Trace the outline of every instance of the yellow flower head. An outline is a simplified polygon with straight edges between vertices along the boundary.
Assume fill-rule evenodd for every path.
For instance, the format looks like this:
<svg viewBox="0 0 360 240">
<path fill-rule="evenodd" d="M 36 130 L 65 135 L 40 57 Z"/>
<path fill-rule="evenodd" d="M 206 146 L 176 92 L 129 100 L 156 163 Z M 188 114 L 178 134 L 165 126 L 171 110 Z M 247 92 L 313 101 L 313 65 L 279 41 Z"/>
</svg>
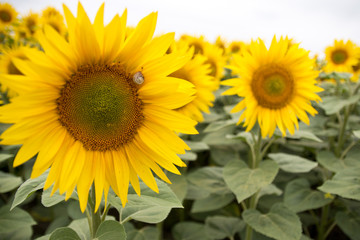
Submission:
<svg viewBox="0 0 360 240">
<path fill-rule="evenodd" d="M 63 18 L 62 14 L 57 9 L 53 7 L 48 7 L 42 11 L 42 18 L 50 18 L 54 17 Z"/>
<path fill-rule="evenodd" d="M 24 74 L 16 67 L 14 63 L 15 59 L 21 59 L 25 60 L 28 59 L 24 53 L 31 48 L 29 46 L 21 45 L 15 45 L 11 48 L 5 48 L 1 50 L 2 54 L 0 57 L 0 78 L 1 88 L 3 92 L 7 91 L 8 96 L 11 98 L 18 95 L 17 88 L 12 88 L 11 80 L 21 78 L 24 76 L 18 76 Z M 18 88 L 26 88 L 25 82 Z"/>
<path fill-rule="evenodd" d="M 176 154 L 184 154 L 189 147 L 180 139 L 176 133 L 196 134 L 195 121 L 175 111 L 193 100 L 194 87 L 187 81 L 167 76 L 182 67 L 192 56 L 175 53 L 164 55 L 174 38 L 173 32 L 153 38 L 158 13 L 151 13 L 140 21 L 130 36 L 125 40 L 127 12 L 120 16 L 116 15 L 106 26 L 103 21 L 104 5 L 99 8 L 93 24 L 89 19 L 80 2 L 76 18 L 64 4 L 65 17 L 68 27 L 68 42 L 50 26 L 45 26 L 44 31 L 39 31 L 38 38 L 44 51 L 28 50 L 26 54 L 30 61 L 16 60 L 15 65 L 24 75 L 27 88 L 9 104 L 0 108 L 0 121 L 14 124 L 1 135 L 1 144 L 23 144 L 13 161 L 15 167 L 38 155 L 32 170 L 32 178 L 37 177 L 50 167 L 44 189 L 53 186 L 52 192 L 59 190 L 60 194 L 66 193 L 67 200 L 76 187 L 82 212 L 86 208 L 90 186 L 94 183 L 97 211 L 104 193 L 105 201 L 110 187 L 120 198 L 124 206 L 127 201 L 129 182 L 140 196 L 139 176 L 152 190 L 159 192 L 152 171 L 165 181 L 170 182 L 160 167 L 177 174 L 181 174 L 175 166 L 186 166 Z M 13 86 L 20 85 L 21 80 L 12 82 Z"/>
<path fill-rule="evenodd" d="M 226 95 L 231 95 L 236 94 L 243 98 L 232 110 L 232 112 L 238 112 L 243 110 L 238 123 L 245 121 L 246 131 L 251 130 L 257 120 L 261 129 L 262 137 L 272 136 L 277 125 L 285 137 L 287 129 L 292 135 L 298 126 L 298 118 L 309 125 L 309 120 L 307 112 L 314 116 L 317 112 L 311 105 L 311 101 L 318 101 L 322 99 L 315 93 L 323 90 L 315 85 L 318 72 L 314 70 L 314 61 L 308 57 L 308 52 L 303 49 L 299 48 L 297 43 L 289 47 L 289 41 L 281 37 L 279 41 L 274 37 L 268 50 L 262 40 L 252 41 L 249 47 L 250 52 L 245 52 L 235 60 L 238 61 L 235 67 L 240 74 L 240 78 L 234 78 L 229 80 L 223 81 L 223 84 L 233 87 L 223 93 Z"/>
<path fill-rule="evenodd" d="M 222 49 L 215 45 L 207 42 L 205 42 L 204 45 L 203 49 L 203 54 L 207 59 L 206 64 L 210 64 L 211 70 L 210 75 L 214 77 L 219 82 L 222 76 L 223 76 L 225 63 L 226 63 L 226 59 L 223 55 L 223 49 Z"/>
<path fill-rule="evenodd" d="M 31 37 L 33 37 L 36 31 L 38 30 L 39 26 L 39 17 L 37 13 L 30 12 L 30 13 L 23 18 L 22 25 L 23 25 L 25 30 L 26 30 L 26 36 Z"/>
<path fill-rule="evenodd" d="M 207 42 L 206 41 L 204 38 L 204 36 L 197 37 L 186 35 L 182 35 L 180 39 L 181 41 L 185 41 L 190 47 L 194 47 L 194 54 L 204 54 L 204 49 Z"/>
<path fill-rule="evenodd" d="M 232 41 L 229 45 L 226 51 L 230 54 L 238 53 L 246 47 L 245 43 L 241 41 Z"/>
<path fill-rule="evenodd" d="M 332 46 L 327 47 L 325 50 L 327 64 L 324 69 L 324 70 L 328 72 L 334 71 L 341 72 L 351 72 L 352 70 L 352 66 L 355 66 L 357 63 L 359 57 L 360 59 L 360 50 L 354 43 L 349 40 L 345 43 L 343 40 L 337 41 L 339 40 L 334 40 L 334 45 Z"/>
<path fill-rule="evenodd" d="M 16 10 L 8 3 L 0 3 L 0 28 L 3 28 L 10 25 L 16 20 L 17 14 Z"/>
<path fill-rule="evenodd" d="M 357 62 L 358 63 L 352 66 L 352 70 L 351 73 L 353 74 L 351 78 L 351 81 L 356 82 L 360 81 L 359 80 L 360 74 L 360 57 Z"/>
<path fill-rule="evenodd" d="M 225 53 L 226 47 L 227 44 L 226 44 L 225 40 L 224 40 L 220 38 L 222 37 L 218 36 L 215 43 L 216 46 L 223 50 L 223 53 Z"/>
<path fill-rule="evenodd" d="M 177 110 L 185 115 L 190 117 L 195 120 L 201 122 L 204 120 L 202 112 L 209 113 L 209 107 L 213 106 L 212 102 L 215 100 L 215 96 L 213 95 L 213 91 L 217 90 L 219 84 L 215 80 L 214 76 L 210 76 L 211 68 L 209 64 L 206 64 L 207 58 L 197 53 L 189 62 L 187 62 L 184 66 L 178 70 L 169 75 L 171 77 L 175 77 L 183 79 L 188 81 L 194 85 L 196 90 L 196 93 L 193 101 L 178 109 Z M 177 51 L 185 53 L 189 50 L 187 44 L 182 44 L 182 41 L 177 44 L 173 44 L 171 52 L 175 52 Z M 194 48 L 191 48 L 190 55 L 193 55 Z"/>
</svg>

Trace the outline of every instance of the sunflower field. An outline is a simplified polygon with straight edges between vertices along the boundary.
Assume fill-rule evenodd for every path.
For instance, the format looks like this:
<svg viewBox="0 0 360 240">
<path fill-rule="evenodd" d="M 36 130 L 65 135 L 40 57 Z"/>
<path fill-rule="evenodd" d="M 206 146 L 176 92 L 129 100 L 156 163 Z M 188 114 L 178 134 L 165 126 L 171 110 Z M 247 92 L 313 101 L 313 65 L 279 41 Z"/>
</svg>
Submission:
<svg viewBox="0 0 360 240">
<path fill-rule="evenodd" d="M 10 3 L 0 3 L 0 240 L 91 240 L 268 240 L 337 240 L 360 240 L 360 47 L 350 40 L 334 39 L 333 45 L 326 47 L 323 59 L 313 55 L 290 36 L 276 36 L 268 43 L 259 38 L 250 42 L 238 41 L 227 42 L 220 35 L 215 42 L 208 41 L 206 36 L 184 35 L 176 39 L 174 33 L 154 35 L 158 13 L 150 13 L 133 26 L 127 24 L 127 9 L 104 24 L 104 3 L 98 10 L 95 18 L 91 20 L 80 2 L 76 13 L 63 4 L 63 12 L 53 7 L 21 16 Z"/>
</svg>

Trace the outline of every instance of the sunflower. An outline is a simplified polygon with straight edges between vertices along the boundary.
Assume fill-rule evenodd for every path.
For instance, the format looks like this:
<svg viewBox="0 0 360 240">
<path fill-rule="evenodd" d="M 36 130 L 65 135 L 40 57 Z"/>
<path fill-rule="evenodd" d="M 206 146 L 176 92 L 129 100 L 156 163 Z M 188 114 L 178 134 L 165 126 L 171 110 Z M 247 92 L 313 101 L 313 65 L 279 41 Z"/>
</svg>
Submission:
<svg viewBox="0 0 360 240">
<path fill-rule="evenodd" d="M 341 72 L 351 72 L 352 70 L 352 66 L 356 66 L 359 56 L 360 58 L 360 51 L 358 47 L 352 42 L 349 39 L 346 43 L 342 40 L 338 41 L 339 40 L 334 40 L 334 45 L 332 46 L 327 47 L 325 50 L 327 64 L 324 69 L 324 70 L 328 72 L 334 71 Z"/>
<path fill-rule="evenodd" d="M 31 37 L 33 37 L 36 31 L 39 27 L 39 15 L 36 13 L 31 12 L 23 18 L 22 25 L 23 25 L 25 30 L 26 30 L 26 36 Z"/>
<path fill-rule="evenodd" d="M 214 77 L 210 76 L 211 68 L 209 64 L 205 64 L 207 58 L 201 55 L 197 54 L 197 55 L 183 66 L 183 67 L 169 75 L 171 77 L 175 77 L 180 78 L 186 80 L 190 82 L 195 86 L 196 92 L 194 100 L 178 109 L 176 110 L 189 117 L 201 123 L 204 119 L 202 112 L 209 113 L 209 107 L 213 106 L 212 102 L 215 100 L 215 96 L 213 95 L 213 91 L 217 90 L 218 86 L 217 82 L 215 81 Z M 177 51 L 185 53 L 188 49 L 188 45 L 179 43 L 176 45 L 172 45 L 172 52 Z M 193 55 L 194 48 L 191 47 L 190 54 Z"/>
<path fill-rule="evenodd" d="M 194 47 L 194 54 L 204 54 L 204 49 L 207 42 L 204 38 L 204 36 L 196 37 L 188 35 L 182 35 L 180 39 L 182 41 L 183 41 L 187 42 L 190 47 Z"/>
<path fill-rule="evenodd" d="M 245 47 L 245 43 L 241 41 L 232 41 L 229 45 L 227 49 L 225 50 L 230 54 L 238 53 Z"/>
<path fill-rule="evenodd" d="M 223 76 L 224 71 L 224 67 L 226 63 L 226 59 L 223 55 L 223 49 L 222 49 L 215 45 L 207 42 L 205 43 L 204 44 L 204 48 L 203 55 L 208 58 L 207 59 L 206 63 L 211 65 L 211 70 L 210 75 L 214 77 L 219 82 L 221 77 Z"/>
<path fill-rule="evenodd" d="M 110 186 L 126 206 L 129 181 L 140 196 L 139 176 L 152 190 L 159 192 L 152 171 L 165 181 L 170 182 L 160 167 L 177 174 L 181 174 L 175 166 L 186 166 L 176 154 L 183 154 L 189 147 L 180 139 L 176 133 L 196 134 L 196 122 L 173 110 L 179 108 L 193 100 L 194 86 L 187 81 L 167 76 L 180 68 L 191 59 L 190 55 L 164 54 L 175 37 L 172 32 L 153 39 L 158 13 L 152 13 L 141 20 L 129 38 L 125 41 L 127 11 L 120 18 L 117 14 L 108 25 L 103 24 L 104 3 L 98 11 L 94 23 L 91 23 L 80 2 L 76 18 L 64 4 L 65 16 L 69 31 L 67 41 L 52 28 L 47 26 L 37 35 L 44 52 L 33 50 L 26 51 L 29 61 L 15 60 L 15 65 L 26 76 L 28 92 L 17 96 L 11 103 L 0 108 L 0 121 L 14 124 L 1 135 L 2 140 L 1 144 L 23 144 L 14 160 L 14 166 L 18 166 L 37 154 L 37 158 L 33 167 L 31 177 L 37 177 L 50 167 L 44 190 L 52 186 L 52 194 L 58 189 L 68 199 L 76 187 L 81 210 L 85 211 L 90 187 L 94 182 L 97 212 L 104 192 L 105 202 Z"/>
<path fill-rule="evenodd" d="M 308 52 L 300 48 L 297 43 L 288 48 L 289 41 L 281 37 L 279 41 L 274 37 L 268 50 L 262 40 L 252 41 L 249 47 L 251 54 L 244 51 L 242 56 L 238 58 L 238 71 L 241 77 L 223 81 L 224 85 L 233 86 L 223 93 L 226 95 L 236 94 L 244 98 L 232 109 L 232 113 L 242 111 L 238 124 L 245 119 L 246 131 L 250 131 L 257 120 L 260 126 L 263 139 L 267 136 L 271 137 L 277 125 L 285 137 L 287 128 L 292 135 L 296 127 L 298 129 L 298 118 L 309 125 L 309 119 L 306 112 L 312 115 L 318 113 L 311 105 L 311 100 L 320 101 L 320 97 L 315 93 L 323 90 L 315 85 L 318 72 L 314 70 L 314 65 L 313 60 L 309 58 Z"/>
<path fill-rule="evenodd" d="M 3 92 L 7 91 L 8 97 L 10 98 L 14 97 L 20 93 L 26 88 L 26 84 L 23 84 L 17 87 L 17 91 L 12 88 L 11 83 L 12 79 L 17 78 L 22 78 L 22 77 L 23 73 L 15 66 L 14 61 L 15 58 L 26 60 L 27 58 L 25 54 L 27 50 L 32 49 L 28 46 L 24 45 L 14 45 L 10 48 L 6 48 L 2 49 L 2 53 L 3 53 L 0 57 L 0 75 L 1 91 Z"/>
<path fill-rule="evenodd" d="M 43 25 L 47 25 L 47 24 L 54 28 L 60 35 L 64 35 L 66 30 L 65 24 L 64 23 L 64 19 L 61 13 L 56 9 L 52 7 L 49 7 L 44 10 L 43 10 L 42 14 L 41 21 Z"/>
<path fill-rule="evenodd" d="M 8 3 L 0 3 L 0 28 L 3 28 L 10 25 L 16 20 L 17 14 L 16 10 Z"/>
<path fill-rule="evenodd" d="M 360 57 L 357 62 L 357 64 L 352 66 L 352 70 L 351 72 L 352 74 L 351 81 L 356 82 L 360 81 L 359 80 L 360 74 Z"/>
<path fill-rule="evenodd" d="M 221 49 L 223 50 L 223 54 L 225 54 L 226 46 L 227 45 L 225 41 L 226 40 L 221 39 L 221 38 L 222 37 L 218 36 L 215 42 L 215 45 Z"/>
</svg>

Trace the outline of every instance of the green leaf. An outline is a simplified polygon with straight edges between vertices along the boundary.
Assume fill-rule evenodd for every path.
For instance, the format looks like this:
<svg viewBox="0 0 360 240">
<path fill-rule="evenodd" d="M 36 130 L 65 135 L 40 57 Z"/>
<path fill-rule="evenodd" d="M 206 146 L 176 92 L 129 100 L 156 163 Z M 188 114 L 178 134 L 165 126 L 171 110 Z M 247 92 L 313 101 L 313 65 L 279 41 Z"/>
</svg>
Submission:
<svg viewBox="0 0 360 240">
<path fill-rule="evenodd" d="M 67 205 L 67 214 L 70 218 L 75 220 L 76 219 L 80 219 L 85 217 L 85 213 L 82 213 L 80 209 L 79 202 L 79 201 L 70 200 Z"/>
<path fill-rule="evenodd" d="M 189 151 L 185 151 L 187 152 L 184 154 L 178 154 L 178 155 L 180 158 L 181 159 L 185 161 L 195 161 L 197 158 L 197 154 Z"/>
<path fill-rule="evenodd" d="M 188 186 L 187 193 L 185 199 L 195 200 L 198 199 L 202 199 L 207 197 L 211 194 L 208 191 L 198 186 L 192 184 L 188 182 Z"/>
<path fill-rule="evenodd" d="M 278 166 L 274 161 L 270 160 L 265 160 L 259 164 L 259 168 L 254 169 L 250 169 L 243 161 L 232 161 L 227 164 L 224 168 L 224 178 L 226 183 L 234 194 L 235 194 L 239 203 L 245 199 L 251 196 L 259 190 L 267 185 L 271 184 L 277 174 L 278 170 Z"/>
<path fill-rule="evenodd" d="M 5 193 L 10 191 L 18 187 L 23 182 L 21 178 L 9 173 L 1 172 L 0 170 L 0 193 Z"/>
<path fill-rule="evenodd" d="M 208 217 L 205 222 L 205 230 L 207 235 L 211 238 L 215 239 L 234 238 L 234 237 L 236 233 L 241 231 L 245 226 L 244 222 L 240 219 L 235 217 L 215 216 L 211 217 Z"/>
<path fill-rule="evenodd" d="M 277 187 L 277 186 L 273 184 L 270 184 L 266 186 L 261 188 L 261 189 L 257 197 L 259 200 L 260 198 L 261 197 L 266 195 L 270 195 L 275 194 L 275 195 L 280 196 L 282 194 L 282 190 Z"/>
<path fill-rule="evenodd" d="M 236 127 L 235 123 L 230 125 L 229 125 L 218 130 L 217 131 L 208 133 L 202 140 L 204 142 L 209 145 L 228 145 L 239 144 L 239 140 L 237 139 L 231 139 L 226 136 L 231 135 L 232 135 Z"/>
<path fill-rule="evenodd" d="M 60 195 L 58 189 L 51 197 L 52 188 L 51 188 L 44 190 L 41 197 L 41 203 L 46 207 L 50 207 L 55 205 L 63 201 L 65 201 L 65 195 Z M 78 198 L 76 192 L 74 191 L 71 196 L 70 198 L 73 199 L 78 200 Z"/>
<path fill-rule="evenodd" d="M 191 183 L 205 190 L 210 193 L 220 194 L 224 194 L 231 193 L 230 189 L 227 186 L 223 178 L 223 168 L 221 167 L 203 167 L 187 175 L 187 180 Z"/>
<path fill-rule="evenodd" d="M 240 160 L 239 151 L 239 147 L 229 146 L 225 146 L 217 145 L 219 146 L 215 146 L 211 147 L 210 151 L 211 157 L 214 161 L 217 164 L 222 166 L 226 165 L 229 161 L 236 160 Z M 244 146 L 249 147 L 244 144 Z"/>
<path fill-rule="evenodd" d="M 109 220 L 101 223 L 95 235 L 96 239 L 101 240 L 124 240 L 126 239 L 126 235 L 124 227 L 118 222 L 113 220 Z"/>
<path fill-rule="evenodd" d="M 72 221 L 68 227 L 74 230 L 80 238 L 82 240 L 86 240 L 90 239 L 90 231 L 87 218 L 82 218 L 84 219 L 79 219 Z"/>
<path fill-rule="evenodd" d="M 331 115 L 336 113 L 346 106 L 353 104 L 359 101 L 360 99 L 360 95 L 353 95 L 347 99 L 343 99 L 337 96 L 326 96 L 322 98 L 323 102 L 318 104 L 321 108 L 325 110 L 325 112 L 327 115 Z"/>
<path fill-rule="evenodd" d="M 158 232 L 157 228 L 155 227 L 148 226 L 141 229 L 134 229 L 128 232 L 127 233 L 127 240 L 154 240 L 159 239 Z"/>
<path fill-rule="evenodd" d="M 27 212 L 23 210 L 18 208 L 11 211 L 10 210 L 10 205 L 6 205 L 0 208 L 0 235 L 1 237 L 4 233 L 8 233 L 16 231 L 21 231 L 31 226 L 37 224 Z"/>
<path fill-rule="evenodd" d="M 31 236 L 33 235 L 33 231 L 31 226 L 26 226 L 28 227 L 24 227 L 20 230 L 16 230 L 12 232 L 2 233 L 1 234 L 0 239 L 13 240 L 28 240 L 32 239 Z"/>
<path fill-rule="evenodd" d="M 18 189 L 15 195 L 15 197 L 12 204 L 11 209 L 15 208 L 17 206 L 27 199 L 31 194 L 38 190 L 43 188 L 49 171 L 48 169 L 47 171 L 37 178 L 33 179 L 29 179 L 22 184 Z"/>
<path fill-rule="evenodd" d="M 353 134 L 356 136 L 354 137 L 360 138 L 360 130 L 355 130 L 357 131 L 353 131 Z"/>
<path fill-rule="evenodd" d="M 360 167 L 360 161 L 358 161 L 358 159 L 351 156 L 346 158 L 342 160 L 336 157 L 332 152 L 328 151 L 320 151 L 317 155 L 316 160 L 323 166 L 329 170 L 333 172 L 337 172 L 346 169 L 356 167 Z"/>
<path fill-rule="evenodd" d="M 193 213 L 206 212 L 216 210 L 222 208 L 226 206 L 234 200 L 234 196 L 231 192 L 227 194 L 220 194 L 222 195 L 211 194 L 207 197 L 203 199 L 199 199 L 195 200 L 192 206 L 191 212 Z"/>
<path fill-rule="evenodd" d="M 239 139 L 248 144 L 249 145 L 253 146 L 254 145 L 254 141 L 251 133 L 249 132 L 239 132 L 238 134 L 234 135 L 227 135 L 227 138 L 232 139 Z"/>
<path fill-rule="evenodd" d="M 13 157 L 14 155 L 13 154 L 1 153 L 0 156 L 0 163 Z"/>
<path fill-rule="evenodd" d="M 286 206 L 290 209 L 295 212 L 300 212 L 312 209 L 316 209 L 326 205 L 330 203 L 333 200 L 325 197 L 324 193 L 314 190 L 310 189 L 310 184 L 307 179 L 302 178 L 300 179 L 296 179 L 288 183 L 285 189 L 284 198 L 284 202 Z"/>
<path fill-rule="evenodd" d="M 356 168 L 350 168 L 342 170 L 338 172 L 334 175 L 333 179 L 327 180 L 323 185 L 318 188 L 325 193 L 329 193 L 338 195 L 345 198 L 348 198 L 360 201 L 360 167 Z"/>
<path fill-rule="evenodd" d="M 230 126 L 235 126 L 237 121 L 236 121 L 232 119 L 230 120 L 223 120 L 210 123 L 204 130 L 204 134 L 205 133 L 215 132 L 223 128 Z"/>
<path fill-rule="evenodd" d="M 269 237 L 279 240 L 300 240 L 301 236 L 302 229 L 300 220 L 296 214 L 280 203 L 276 203 L 270 209 L 269 213 L 265 214 L 261 214 L 258 210 L 252 209 L 245 210 L 242 215 L 245 222 L 251 226 L 254 230 L 263 234 Z"/>
<path fill-rule="evenodd" d="M 74 230 L 68 227 L 62 227 L 64 228 L 59 228 L 54 231 L 50 236 L 49 240 L 81 240 L 80 238 Z"/>
<path fill-rule="evenodd" d="M 300 130 L 296 130 L 293 135 L 289 134 L 285 137 L 287 138 L 294 139 L 305 139 L 312 140 L 317 142 L 321 142 L 323 141 L 319 138 L 313 133 L 308 131 Z"/>
<path fill-rule="evenodd" d="M 134 219 L 138 221 L 149 223 L 157 223 L 163 221 L 167 216 L 172 208 L 182 208 L 182 205 L 177 197 L 165 183 L 157 179 L 156 180 L 159 189 L 159 193 L 157 193 L 148 188 L 143 182 L 140 182 L 141 196 L 139 197 L 131 187 L 129 190 L 128 201 L 124 209 L 122 206 L 121 200 L 113 194 L 108 194 L 108 200 L 110 204 L 116 208 L 119 212 L 121 217 L 120 222 L 125 222 L 130 219 Z"/>
<path fill-rule="evenodd" d="M 359 230 L 360 228 L 360 217 L 358 216 L 356 216 L 350 213 L 342 212 L 337 212 L 335 218 L 335 220 L 336 224 L 340 227 L 343 232 L 353 240 L 360 240 Z"/>
<path fill-rule="evenodd" d="M 181 203 L 183 201 L 187 193 L 188 187 L 188 183 L 186 179 L 185 175 L 178 175 L 168 172 L 167 175 L 172 184 L 169 185 L 169 186 L 174 193 L 175 193 Z"/>
<path fill-rule="evenodd" d="M 209 150 L 209 146 L 205 143 L 201 142 L 197 142 L 191 141 L 186 140 L 185 142 L 191 149 L 191 151 L 196 151 L 194 152 L 203 151 Z"/>
<path fill-rule="evenodd" d="M 172 234 L 175 240 L 200 240 L 198 239 L 204 240 L 208 240 L 212 239 L 210 238 L 206 235 L 205 227 L 203 224 L 192 222 L 181 222 L 177 224 L 176 224 L 172 230 Z"/>
<path fill-rule="evenodd" d="M 318 165 L 317 162 L 311 161 L 307 159 L 294 155 L 282 153 L 270 153 L 272 154 L 268 154 L 268 157 L 275 161 L 283 171 L 294 173 L 305 173 L 310 171 Z"/>
</svg>

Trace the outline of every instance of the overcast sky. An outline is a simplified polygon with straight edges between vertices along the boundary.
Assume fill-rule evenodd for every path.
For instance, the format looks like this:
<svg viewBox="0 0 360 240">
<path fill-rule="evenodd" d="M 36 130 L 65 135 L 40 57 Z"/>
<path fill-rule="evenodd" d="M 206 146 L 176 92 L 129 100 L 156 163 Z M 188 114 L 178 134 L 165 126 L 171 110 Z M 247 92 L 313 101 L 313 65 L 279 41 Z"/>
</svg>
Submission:
<svg viewBox="0 0 360 240">
<path fill-rule="evenodd" d="M 142 18 L 151 12 L 158 11 L 157 33 L 175 32 L 177 37 L 184 33 L 195 35 L 203 34 L 209 41 L 214 41 L 218 35 L 228 41 L 237 40 L 248 41 L 259 37 L 269 42 L 274 35 L 287 35 L 300 43 L 303 48 L 322 54 L 326 46 L 332 44 L 334 39 L 349 39 L 360 45 L 360 0 L 246 0 L 115 0 L 105 0 L 105 19 L 107 23 L 117 13 L 122 13 L 124 9 L 128 8 L 128 25 L 134 25 Z M 31 11 L 39 12 L 47 6 L 53 6 L 62 11 L 62 3 L 65 3 L 74 14 L 77 8 L 77 0 L 8 0 L 22 15 Z M 94 19 L 97 10 L 103 1 L 95 0 L 83 0 L 82 3 L 90 18 Z"/>
</svg>

